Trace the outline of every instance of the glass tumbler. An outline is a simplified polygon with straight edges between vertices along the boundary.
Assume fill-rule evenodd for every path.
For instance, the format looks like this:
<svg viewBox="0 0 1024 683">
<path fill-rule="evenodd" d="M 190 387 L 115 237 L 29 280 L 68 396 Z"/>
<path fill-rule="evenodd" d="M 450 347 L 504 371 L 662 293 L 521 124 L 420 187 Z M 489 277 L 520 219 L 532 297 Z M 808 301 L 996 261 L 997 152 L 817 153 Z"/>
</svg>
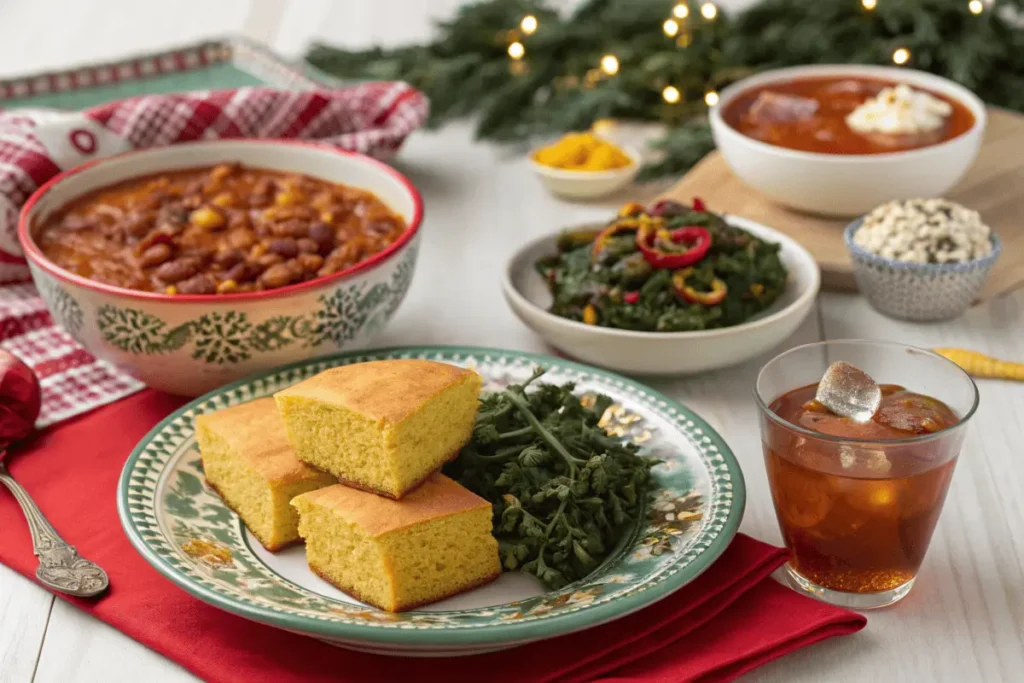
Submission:
<svg viewBox="0 0 1024 683">
<path fill-rule="evenodd" d="M 781 532 L 792 557 L 784 570 L 792 586 L 823 601 L 854 609 L 869 609 L 889 605 L 903 598 L 911 589 L 935 528 L 963 443 L 965 428 L 978 407 L 979 395 L 974 382 L 961 368 L 937 353 L 901 344 L 860 340 L 841 340 L 809 344 L 791 349 L 772 359 L 760 370 L 754 393 L 760 412 L 760 428 L 769 483 Z M 829 364 L 842 359 L 867 372 L 880 384 L 897 384 L 913 392 L 940 400 L 955 412 L 960 422 L 941 431 L 899 439 L 875 441 L 825 435 L 786 421 L 772 411 L 772 403 L 788 392 L 818 383 Z"/>
</svg>

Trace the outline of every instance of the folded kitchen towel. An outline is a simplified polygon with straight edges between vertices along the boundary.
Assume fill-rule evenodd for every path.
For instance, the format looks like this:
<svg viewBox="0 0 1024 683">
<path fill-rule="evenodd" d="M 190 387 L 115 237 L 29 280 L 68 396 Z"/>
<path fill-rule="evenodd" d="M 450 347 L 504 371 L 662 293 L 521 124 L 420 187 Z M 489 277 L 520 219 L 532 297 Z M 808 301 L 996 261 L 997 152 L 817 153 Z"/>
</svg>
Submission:
<svg viewBox="0 0 1024 683">
<path fill-rule="evenodd" d="M 140 438 L 158 421 L 182 404 L 184 400 L 147 390 L 46 431 L 8 462 L 12 473 L 29 489 L 52 524 L 84 555 L 110 572 L 110 591 L 98 600 L 69 599 L 76 605 L 212 683 L 292 683 L 398 681 L 521 683 L 608 681 L 650 683 L 727 681 L 765 662 L 828 637 L 856 632 L 865 626 L 865 617 L 809 599 L 774 582 L 769 576 L 785 559 L 784 551 L 739 534 L 719 560 L 694 581 L 650 607 L 599 627 L 505 651 L 467 657 L 412 660 L 350 651 L 238 617 L 193 598 L 150 567 L 130 545 L 119 523 L 116 507 L 117 480 L 124 460 Z M 20 513 L 12 496 L 0 494 L 0 561 L 32 579 L 36 565 L 27 528 L 17 521 Z"/>
</svg>

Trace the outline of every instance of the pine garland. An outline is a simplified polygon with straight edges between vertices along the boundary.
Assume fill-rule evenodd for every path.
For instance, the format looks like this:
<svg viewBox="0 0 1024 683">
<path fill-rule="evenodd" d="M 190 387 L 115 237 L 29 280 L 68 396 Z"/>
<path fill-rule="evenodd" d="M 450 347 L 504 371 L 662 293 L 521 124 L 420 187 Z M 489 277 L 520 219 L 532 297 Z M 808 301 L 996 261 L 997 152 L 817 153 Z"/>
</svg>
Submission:
<svg viewBox="0 0 1024 683">
<path fill-rule="evenodd" d="M 431 101 L 431 126 L 469 115 L 477 116 L 476 138 L 501 143 L 520 143 L 536 137 L 589 128 L 599 118 L 658 120 L 669 126 L 667 135 L 651 144 L 664 152 L 663 160 L 644 169 L 643 178 L 681 174 L 714 147 L 706 123 L 705 95 L 751 73 L 775 67 L 815 63 L 892 64 L 893 51 L 901 47 L 910 51 L 909 67 L 926 70 L 952 79 L 972 90 L 988 103 L 1020 111 L 1024 110 L 1024 32 L 1017 21 L 1024 0 L 978 0 L 982 6 L 964 0 L 874 0 L 804 0 L 766 0 L 732 17 L 720 11 L 712 20 L 702 17 L 700 4 L 665 0 L 588 0 L 569 16 L 562 17 L 540 0 L 488 0 L 462 7 L 454 19 L 438 24 L 438 39 L 428 44 L 352 51 L 321 45 L 313 45 L 306 59 L 317 68 L 344 79 L 403 79 L 426 93 Z M 619 68 L 608 74 L 600 66 L 604 55 L 615 55 Z M 679 101 L 669 104 L 662 95 L 667 85 L 679 90 Z M 528 32 L 519 27 L 524 16 L 536 17 L 536 31 Z M 524 48 L 521 60 L 510 57 L 509 46 L 517 41 Z M 685 19 L 672 14 L 676 4 L 688 7 Z M 675 36 L 665 23 L 668 18 L 676 22 Z"/>
</svg>

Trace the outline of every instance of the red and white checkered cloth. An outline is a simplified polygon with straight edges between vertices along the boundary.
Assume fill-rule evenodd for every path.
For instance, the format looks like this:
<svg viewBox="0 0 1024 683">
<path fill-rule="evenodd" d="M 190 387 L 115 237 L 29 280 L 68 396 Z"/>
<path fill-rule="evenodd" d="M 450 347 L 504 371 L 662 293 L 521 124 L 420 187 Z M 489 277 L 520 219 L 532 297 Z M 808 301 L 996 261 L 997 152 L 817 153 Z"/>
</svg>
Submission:
<svg viewBox="0 0 1024 683">
<path fill-rule="evenodd" d="M 49 425 L 120 398 L 143 388 L 139 382 L 93 357 L 53 323 L 41 298 L 30 284 L 22 284 L 29 276 L 16 235 L 18 211 L 32 193 L 54 175 L 87 161 L 135 149 L 169 145 L 186 141 L 248 137 L 310 139 L 383 158 L 397 151 L 406 137 L 426 120 L 429 106 L 424 95 L 404 82 L 374 82 L 341 89 L 293 91 L 261 87 L 135 97 L 76 112 L 39 109 L 0 110 L 0 283 L 7 283 L 0 288 L 0 345 L 19 356 L 38 373 L 43 387 L 43 405 L 39 426 Z"/>
<path fill-rule="evenodd" d="M 62 327 L 54 324 L 44 302 L 30 283 L 4 286 L 0 291 L 0 345 L 17 356 L 33 369 L 40 381 L 42 392 L 42 405 L 37 427 L 44 427 L 122 398 L 144 388 L 142 383 L 118 370 L 108 363 L 96 359 L 69 336 Z"/>
</svg>

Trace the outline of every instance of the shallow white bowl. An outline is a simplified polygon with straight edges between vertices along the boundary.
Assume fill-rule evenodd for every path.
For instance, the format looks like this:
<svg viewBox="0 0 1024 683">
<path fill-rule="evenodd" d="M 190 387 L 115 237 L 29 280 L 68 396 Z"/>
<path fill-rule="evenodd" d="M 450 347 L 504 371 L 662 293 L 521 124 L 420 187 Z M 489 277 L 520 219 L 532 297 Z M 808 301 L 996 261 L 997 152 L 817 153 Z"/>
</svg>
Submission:
<svg viewBox="0 0 1024 683">
<path fill-rule="evenodd" d="M 719 102 L 709 113 L 713 137 L 727 164 L 739 178 L 777 202 L 796 209 L 833 216 L 852 216 L 865 213 L 890 200 L 941 196 L 957 183 L 976 158 L 986 124 L 986 113 L 984 103 L 967 89 L 945 78 L 912 69 L 860 65 L 817 65 L 770 70 L 739 81 L 722 91 Z M 746 136 L 724 122 L 721 113 L 737 95 L 752 88 L 803 77 L 850 76 L 872 77 L 902 82 L 943 94 L 965 105 L 976 118 L 973 127 L 961 135 L 940 144 L 894 153 L 866 155 L 824 154 L 793 150 L 768 144 Z"/>
<path fill-rule="evenodd" d="M 790 273 L 786 291 L 770 308 L 745 323 L 727 328 L 690 332 L 641 332 L 594 326 L 560 317 L 547 311 L 553 301 L 546 283 L 533 266 L 537 260 L 556 251 L 557 234 L 541 238 L 524 245 L 508 262 L 502 281 L 503 293 L 508 304 L 520 319 L 554 347 L 585 362 L 624 373 L 674 375 L 691 374 L 741 363 L 772 348 L 790 336 L 799 326 L 811 310 L 820 285 L 820 271 L 811 254 L 794 240 L 777 231 L 744 218 L 727 216 L 728 222 L 762 238 L 782 245 L 780 256 Z"/>
<path fill-rule="evenodd" d="M 595 198 L 608 195 L 624 187 L 633 181 L 640 169 L 640 154 L 634 147 L 618 145 L 631 160 L 630 165 L 621 168 L 604 171 L 584 171 L 553 168 L 535 161 L 532 152 L 529 158 L 531 166 L 546 188 L 555 195 L 573 199 Z"/>
<path fill-rule="evenodd" d="M 392 316 L 408 289 L 415 263 L 423 208 L 419 193 L 405 177 L 380 161 L 325 145 L 292 141 L 260 140 L 229 140 L 191 143 L 133 152 L 94 161 L 62 173 L 41 187 L 27 202 L 20 215 L 18 234 L 34 280 L 54 319 L 95 356 L 113 363 L 151 387 L 181 395 L 195 396 L 252 373 L 323 354 L 366 346 Z M 80 195 L 118 182 L 163 171 L 210 166 L 233 160 L 252 167 L 299 173 L 368 190 L 405 219 L 408 227 L 393 244 L 374 256 L 343 271 L 298 284 L 267 291 L 226 295 L 171 295 L 130 290 L 92 281 L 60 268 L 44 256 L 32 238 L 46 217 Z"/>
</svg>

